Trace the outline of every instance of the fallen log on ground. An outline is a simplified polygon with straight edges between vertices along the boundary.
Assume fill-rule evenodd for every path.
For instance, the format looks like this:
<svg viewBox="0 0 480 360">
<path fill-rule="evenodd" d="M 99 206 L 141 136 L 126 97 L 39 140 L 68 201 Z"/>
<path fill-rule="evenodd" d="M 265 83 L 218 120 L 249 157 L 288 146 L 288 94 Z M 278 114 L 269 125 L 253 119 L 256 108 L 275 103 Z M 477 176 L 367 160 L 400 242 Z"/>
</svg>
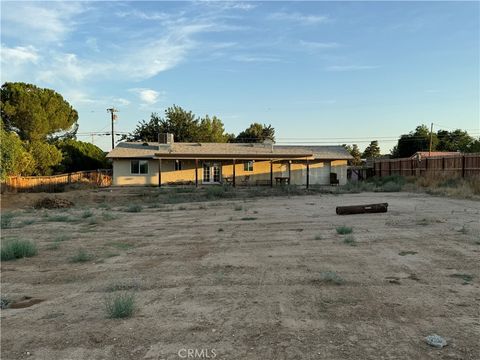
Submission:
<svg viewBox="0 0 480 360">
<path fill-rule="evenodd" d="M 358 205 L 346 206 L 342 206 L 336 207 L 336 213 L 339 215 L 360 214 L 365 213 L 380 213 L 387 212 L 388 204 L 389 203 L 377 203 L 379 204 Z"/>
</svg>

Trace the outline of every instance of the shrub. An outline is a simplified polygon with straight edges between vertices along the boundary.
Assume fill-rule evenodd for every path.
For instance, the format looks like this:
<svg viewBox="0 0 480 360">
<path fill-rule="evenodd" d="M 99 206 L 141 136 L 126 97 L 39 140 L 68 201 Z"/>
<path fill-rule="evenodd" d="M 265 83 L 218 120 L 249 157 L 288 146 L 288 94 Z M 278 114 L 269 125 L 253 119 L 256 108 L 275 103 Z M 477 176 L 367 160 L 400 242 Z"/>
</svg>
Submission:
<svg viewBox="0 0 480 360">
<path fill-rule="evenodd" d="M 356 246 L 356 241 L 353 235 L 349 235 L 345 237 L 343 241 L 346 244 L 352 246 Z"/>
<path fill-rule="evenodd" d="M 0 225 L 2 229 L 10 228 L 12 224 L 12 220 L 14 216 L 14 214 L 12 213 L 3 213 L 5 214 L 1 214 Z"/>
<path fill-rule="evenodd" d="M 70 258 L 70 262 L 75 263 L 87 262 L 93 259 L 93 256 L 85 251 L 84 249 L 79 249 L 75 255 L 74 255 Z"/>
<path fill-rule="evenodd" d="M 340 226 L 336 228 L 336 232 L 339 234 L 343 235 L 352 233 L 353 231 L 352 227 L 344 226 Z"/>
<path fill-rule="evenodd" d="M 241 220 L 246 221 L 252 221 L 258 219 L 255 217 L 242 217 Z"/>
<path fill-rule="evenodd" d="M 128 318 L 133 314 L 135 305 L 135 298 L 133 293 L 124 292 L 122 293 L 116 293 L 109 295 L 105 297 L 105 307 L 108 318 Z"/>
<path fill-rule="evenodd" d="M 90 210 L 86 210 L 81 214 L 81 218 L 89 218 L 93 216 L 93 212 Z"/>
<path fill-rule="evenodd" d="M 142 210 L 142 206 L 137 204 L 133 204 L 129 206 L 124 210 L 127 212 L 135 213 L 137 212 L 141 212 Z"/>
<path fill-rule="evenodd" d="M 1 249 L 1 255 L 0 257 L 2 261 L 12 260 L 27 257 L 31 257 L 37 255 L 38 251 L 36 246 L 32 241 L 27 240 L 11 239 L 13 240 L 8 240 L 3 243 Z"/>
<path fill-rule="evenodd" d="M 230 198 L 235 196 L 235 193 L 230 186 L 208 186 L 205 191 L 205 195 L 207 199 Z"/>
<path fill-rule="evenodd" d="M 321 281 L 337 285 L 341 285 L 345 283 L 345 280 L 339 276 L 336 272 L 331 271 L 321 272 L 320 277 Z"/>
<path fill-rule="evenodd" d="M 4 296 L 1 296 L 0 299 L 0 309 L 4 309 L 8 308 L 11 302 L 12 301 L 8 298 Z"/>
<path fill-rule="evenodd" d="M 117 216 L 109 212 L 103 212 L 102 215 L 102 219 L 105 221 L 109 221 L 114 220 L 118 218 Z"/>
<path fill-rule="evenodd" d="M 314 239 L 317 240 L 322 240 L 322 236 L 319 234 L 317 235 L 316 235 Z"/>
<path fill-rule="evenodd" d="M 376 191 L 381 192 L 398 192 L 402 190 L 403 184 L 398 183 L 393 181 L 388 181 L 390 182 L 387 182 L 376 190 Z"/>
</svg>

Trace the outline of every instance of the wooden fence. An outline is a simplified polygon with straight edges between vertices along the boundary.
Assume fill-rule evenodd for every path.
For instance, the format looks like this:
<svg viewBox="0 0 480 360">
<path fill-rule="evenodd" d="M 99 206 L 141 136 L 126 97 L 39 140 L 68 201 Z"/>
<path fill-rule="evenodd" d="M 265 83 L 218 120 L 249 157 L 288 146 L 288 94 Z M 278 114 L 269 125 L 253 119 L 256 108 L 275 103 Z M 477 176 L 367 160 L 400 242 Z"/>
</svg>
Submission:
<svg viewBox="0 0 480 360">
<path fill-rule="evenodd" d="M 101 169 L 99 170 L 85 171 L 49 176 L 30 176 L 26 177 L 18 176 L 8 177 L 4 183 L 2 183 L 2 192 L 38 192 L 42 191 L 49 192 L 55 192 L 62 191 L 66 185 L 78 183 L 101 187 L 111 186 L 112 180 L 112 170 L 108 169 Z"/>
<path fill-rule="evenodd" d="M 375 160 L 373 164 L 374 175 L 382 177 L 391 175 L 412 176 L 432 176 L 474 178 L 480 178 L 480 152 L 473 154 L 463 154 L 447 156 L 427 157 L 416 159 L 406 158 L 382 160 Z"/>
</svg>

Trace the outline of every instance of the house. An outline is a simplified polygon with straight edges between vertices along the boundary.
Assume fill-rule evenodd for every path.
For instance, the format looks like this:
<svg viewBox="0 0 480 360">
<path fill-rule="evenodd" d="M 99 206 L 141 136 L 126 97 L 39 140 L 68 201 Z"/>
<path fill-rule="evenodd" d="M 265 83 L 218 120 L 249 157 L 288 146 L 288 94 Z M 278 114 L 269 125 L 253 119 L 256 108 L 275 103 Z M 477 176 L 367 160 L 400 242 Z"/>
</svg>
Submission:
<svg viewBox="0 0 480 360">
<path fill-rule="evenodd" d="M 411 156 L 410 159 L 419 160 L 423 158 L 436 157 L 451 156 L 455 156 L 459 155 L 459 152 L 452 152 L 432 151 L 433 152 L 425 151 L 418 151 Z"/>
<path fill-rule="evenodd" d="M 294 185 L 328 185 L 337 180 L 341 186 L 347 182 L 347 161 L 353 157 L 341 146 L 279 146 L 269 143 L 192 143 L 174 142 L 173 134 L 165 134 L 163 142 L 121 142 L 106 155 L 113 161 L 113 186 L 158 186 L 176 184 L 192 184 L 199 185 L 227 183 L 233 185 L 270 185 L 286 183 Z"/>
</svg>

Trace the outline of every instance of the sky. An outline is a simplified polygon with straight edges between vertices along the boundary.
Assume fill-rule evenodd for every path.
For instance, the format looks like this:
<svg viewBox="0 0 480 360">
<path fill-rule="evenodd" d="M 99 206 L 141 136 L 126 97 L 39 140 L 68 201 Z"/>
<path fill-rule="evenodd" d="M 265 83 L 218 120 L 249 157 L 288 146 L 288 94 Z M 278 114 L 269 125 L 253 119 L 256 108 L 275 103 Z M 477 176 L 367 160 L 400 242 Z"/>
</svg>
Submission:
<svg viewBox="0 0 480 360">
<path fill-rule="evenodd" d="M 418 125 L 434 123 L 434 130 L 462 128 L 478 137 L 480 133 L 479 93 L 480 43 L 480 2 L 297 2 L 184 1 L 174 2 L 68 1 L 44 2 L 1 1 L 1 82 L 25 82 L 56 90 L 79 111 L 79 140 L 93 142 L 105 150 L 110 149 L 110 138 L 106 136 L 90 136 L 89 132 L 109 132 L 110 124 L 107 108 L 114 107 L 119 110 L 116 130 L 123 132 L 132 131 L 140 120 L 148 120 L 152 112 L 162 114 L 166 108 L 175 104 L 192 111 L 198 116 L 215 115 L 223 121 L 227 132 L 239 133 L 254 122 L 273 125 L 278 143 L 357 144 L 362 149 L 372 140 L 378 139 L 383 152 L 389 152 L 399 135 L 410 132 Z"/>
</svg>

